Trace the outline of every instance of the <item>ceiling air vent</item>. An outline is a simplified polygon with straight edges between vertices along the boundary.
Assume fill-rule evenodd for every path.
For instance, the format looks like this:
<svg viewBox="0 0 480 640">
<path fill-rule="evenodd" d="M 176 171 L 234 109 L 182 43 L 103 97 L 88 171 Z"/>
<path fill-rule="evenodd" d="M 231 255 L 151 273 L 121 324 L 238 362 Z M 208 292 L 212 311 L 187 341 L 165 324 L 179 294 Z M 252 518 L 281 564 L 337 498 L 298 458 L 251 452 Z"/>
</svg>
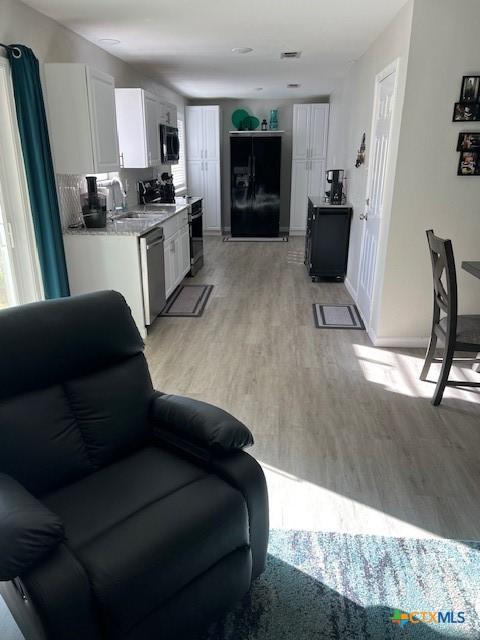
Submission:
<svg viewBox="0 0 480 640">
<path fill-rule="evenodd" d="M 289 59 L 300 58 L 301 54 L 301 51 L 284 51 L 286 52 L 281 52 L 281 58 L 284 59 Z"/>
<path fill-rule="evenodd" d="M 300 84 L 298 83 L 289 83 L 288 85 L 287 83 L 287 88 L 291 89 L 295 89 L 300 87 Z"/>
</svg>

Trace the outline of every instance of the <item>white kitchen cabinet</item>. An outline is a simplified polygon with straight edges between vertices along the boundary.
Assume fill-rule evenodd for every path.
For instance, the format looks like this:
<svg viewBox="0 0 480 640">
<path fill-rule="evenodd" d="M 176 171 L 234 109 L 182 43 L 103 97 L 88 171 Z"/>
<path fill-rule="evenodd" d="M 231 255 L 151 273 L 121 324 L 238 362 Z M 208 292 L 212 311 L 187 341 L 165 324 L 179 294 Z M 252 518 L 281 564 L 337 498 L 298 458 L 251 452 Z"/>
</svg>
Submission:
<svg viewBox="0 0 480 640">
<path fill-rule="evenodd" d="M 164 258 L 165 280 L 165 288 L 166 298 L 168 298 L 175 288 L 175 236 L 164 242 Z"/>
<path fill-rule="evenodd" d="M 191 265 L 190 258 L 190 233 L 189 224 L 183 226 L 179 233 L 179 238 L 181 258 L 181 273 L 184 274 L 189 273 Z"/>
<path fill-rule="evenodd" d="M 290 234 L 304 234 L 306 230 L 307 210 L 307 200 L 310 195 L 318 196 L 323 194 L 325 187 L 325 177 L 327 149 L 329 104 L 303 104 L 294 106 L 293 115 L 292 166 L 290 229 Z"/>
<path fill-rule="evenodd" d="M 159 125 L 161 121 L 161 104 L 157 97 L 139 88 L 115 89 L 116 110 L 118 126 L 118 134 L 121 163 L 123 168 L 143 168 L 161 165 Z"/>
<path fill-rule="evenodd" d="M 85 233 L 86 234 L 65 234 L 63 237 L 70 289 L 72 296 L 106 289 L 118 291 L 124 296 L 129 306 L 139 331 L 144 339 L 147 335 L 145 319 L 141 263 L 139 257 L 139 240 L 137 236 L 123 235 L 101 235 Z"/>
<path fill-rule="evenodd" d="M 205 106 L 190 106 L 185 108 L 186 124 L 187 183 L 189 193 L 203 198 L 204 228 L 205 233 L 218 233 L 221 229 L 220 167 L 220 111 L 218 105 L 209 105 Z"/>
<path fill-rule="evenodd" d="M 166 297 L 168 298 L 182 281 L 190 270 L 190 249 L 189 234 L 188 213 L 186 209 L 181 211 L 175 216 L 169 219 L 163 227 L 165 236 L 164 243 L 164 258 L 165 280 Z"/>
<path fill-rule="evenodd" d="M 115 103 L 114 78 L 83 64 L 73 63 L 49 63 L 44 65 L 46 102 L 51 143 L 56 173 L 65 174 L 91 174 L 116 171 L 120 168 Z"/>
</svg>

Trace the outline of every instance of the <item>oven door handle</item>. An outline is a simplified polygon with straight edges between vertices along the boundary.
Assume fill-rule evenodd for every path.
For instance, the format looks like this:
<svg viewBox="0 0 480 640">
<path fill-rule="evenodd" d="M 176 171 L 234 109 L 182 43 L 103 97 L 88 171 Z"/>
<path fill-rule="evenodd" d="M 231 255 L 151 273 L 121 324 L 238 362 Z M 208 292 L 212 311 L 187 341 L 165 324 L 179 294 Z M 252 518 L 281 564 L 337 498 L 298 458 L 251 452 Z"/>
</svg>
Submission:
<svg viewBox="0 0 480 640">
<path fill-rule="evenodd" d="M 203 216 L 203 212 L 201 212 L 199 213 L 194 215 L 190 217 L 191 222 L 192 221 L 197 219 Z"/>
</svg>

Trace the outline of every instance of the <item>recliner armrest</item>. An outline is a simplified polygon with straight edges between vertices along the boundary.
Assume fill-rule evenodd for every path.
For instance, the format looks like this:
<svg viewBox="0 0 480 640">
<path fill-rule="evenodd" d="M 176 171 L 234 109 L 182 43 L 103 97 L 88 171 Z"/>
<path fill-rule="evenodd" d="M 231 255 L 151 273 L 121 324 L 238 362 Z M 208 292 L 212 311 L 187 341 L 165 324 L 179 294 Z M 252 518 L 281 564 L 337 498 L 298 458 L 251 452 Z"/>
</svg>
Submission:
<svg viewBox="0 0 480 640">
<path fill-rule="evenodd" d="M 0 474 L 0 581 L 8 581 L 22 575 L 34 567 L 41 559 L 61 542 L 65 536 L 63 523 L 60 518 L 48 509 L 13 478 L 5 474 Z"/>
<path fill-rule="evenodd" d="M 251 433 L 245 425 L 224 410 L 207 403 L 181 396 L 164 394 L 156 397 L 152 402 L 150 415 L 153 422 L 155 435 L 167 443 L 185 450 L 192 454 L 205 458 L 209 458 L 212 454 L 225 455 L 252 445 L 254 441 Z"/>
</svg>

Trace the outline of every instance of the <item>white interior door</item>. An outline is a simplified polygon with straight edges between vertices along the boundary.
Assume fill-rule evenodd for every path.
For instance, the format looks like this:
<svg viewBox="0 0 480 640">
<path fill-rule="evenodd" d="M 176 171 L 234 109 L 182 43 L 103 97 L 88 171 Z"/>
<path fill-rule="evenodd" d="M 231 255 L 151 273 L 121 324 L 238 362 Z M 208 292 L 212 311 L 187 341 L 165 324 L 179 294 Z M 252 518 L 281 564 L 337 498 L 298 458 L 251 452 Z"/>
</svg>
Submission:
<svg viewBox="0 0 480 640">
<path fill-rule="evenodd" d="M 374 113 L 370 146 L 371 150 L 368 169 L 367 193 L 365 211 L 359 215 L 364 224 L 359 274 L 357 303 L 368 330 L 371 324 L 372 313 L 374 301 L 374 291 L 381 223 L 383 215 L 385 182 L 386 184 L 392 120 L 395 97 L 397 70 L 397 63 L 390 66 L 376 78 L 374 107 Z"/>
</svg>

